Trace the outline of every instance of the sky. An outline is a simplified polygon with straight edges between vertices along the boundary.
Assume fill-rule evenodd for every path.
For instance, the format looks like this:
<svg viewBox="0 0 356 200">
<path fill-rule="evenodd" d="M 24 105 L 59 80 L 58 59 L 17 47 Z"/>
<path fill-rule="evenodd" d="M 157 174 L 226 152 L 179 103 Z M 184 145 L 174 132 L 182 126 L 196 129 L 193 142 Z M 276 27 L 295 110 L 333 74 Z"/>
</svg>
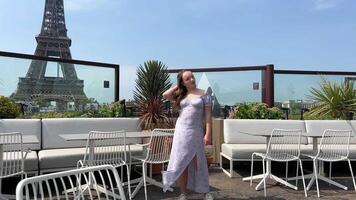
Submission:
<svg viewBox="0 0 356 200">
<path fill-rule="evenodd" d="M 154 59 L 162 61 L 171 69 L 178 68 L 243 66 L 273 64 L 278 69 L 331 70 L 356 71 L 356 1 L 352 0 L 167 0 L 64 0 L 66 23 L 68 35 L 72 40 L 71 52 L 74 59 L 120 64 L 120 98 L 131 98 L 134 87 L 136 68 L 147 60 Z M 0 51 L 6 51 L 33 54 L 37 44 L 34 37 L 40 32 L 45 0 L 0 0 Z"/>
</svg>

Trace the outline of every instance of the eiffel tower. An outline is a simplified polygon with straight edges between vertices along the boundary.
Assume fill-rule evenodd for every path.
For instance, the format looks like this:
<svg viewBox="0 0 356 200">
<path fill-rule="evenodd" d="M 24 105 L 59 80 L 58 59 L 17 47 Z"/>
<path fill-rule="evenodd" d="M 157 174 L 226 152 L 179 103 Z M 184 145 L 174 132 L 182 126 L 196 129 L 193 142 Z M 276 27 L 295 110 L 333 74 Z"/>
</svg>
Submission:
<svg viewBox="0 0 356 200">
<path fill-rule="evenodd" d="M 75 69 L 73 64 L 63 63 L 58 63 L 57 70 L 57 77 L 45 76 L 47 67 L 47 61 L 37 60 L 32 60 L 32 61 L 25 77 L 20 77 L 16 91 L 11 96 L 11 98 L 17 101 L 33 102 L 38 98 L 40 98 L 47 102 L 56 101 L 57 111 L 66 111 L 68 102 L 74 102 L 76 108 L 78 109 L 82 101 L 87 99 L 83 89 L 84 87 L 84 81 L 78 79 Z M 72 59 L 69 47 L 71 46 L 71 40 L 67 35 L 67 31 L 65 23 L 64 8 L 63 0 L 46 0 L 41 30 L 40 34 L 36 36 L 37 46 L 35 52 L 35 56 L 50 57 L 56 57 L 66 59 Z M 59 68 L 62 71 L 63 77 L 59 77 Z"/>
</svg>

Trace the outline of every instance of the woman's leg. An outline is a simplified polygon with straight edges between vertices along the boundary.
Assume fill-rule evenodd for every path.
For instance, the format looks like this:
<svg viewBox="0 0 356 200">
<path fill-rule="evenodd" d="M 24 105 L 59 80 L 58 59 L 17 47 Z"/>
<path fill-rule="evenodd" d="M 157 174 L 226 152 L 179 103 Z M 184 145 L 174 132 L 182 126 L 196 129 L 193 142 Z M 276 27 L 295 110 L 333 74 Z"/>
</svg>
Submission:
<svg viewBox="0 0 356 200">
<path fill-rule="evenodd" d="M 182 194 L 187 194 L 187 187 L 188 171 L 188 166 L 183 172 L 181 176 L 180 177 L 179 184 L 180 190 Z"/>
<path fill-rule="evenodd" d="M 180 177 L 179 184 L 181 193 L 187 194 L 185 193 L 187 193 L 187 189 L 188 173 L 188 169 L 189 165 L 188 165 Z M 197 171 L 197 165 L 196 161 L 197 163 L 196 155 L 195 155 L 191 162 L 193 163 L 195 171 L 196 169 Z"/>
</svg>

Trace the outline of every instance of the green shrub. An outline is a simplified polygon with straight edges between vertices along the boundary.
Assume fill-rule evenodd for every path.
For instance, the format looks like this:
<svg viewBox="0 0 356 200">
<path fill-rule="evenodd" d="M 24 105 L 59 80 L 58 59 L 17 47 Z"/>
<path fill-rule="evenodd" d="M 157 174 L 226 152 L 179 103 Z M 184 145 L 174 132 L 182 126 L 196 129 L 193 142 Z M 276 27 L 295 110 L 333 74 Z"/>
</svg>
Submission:
<svg viewBox="0 0 356 200">
<path fill-rule="evenodd" d="M 15 118 L 21 115 L 21 109 L 19 105 L 18 105 L 9 98 L 8 97 L 0 96 L 0 118 Z"/>
<path fill-rule="evenodd" d="M 239 105 L 234 108 L 234 112 L 233 117 L 236 119 L 281 119 L 283 114 L 283 113 L 280 109 L 276 107 L 268 108 L 266 104 L 262 103 L 245 103 Z"/>
<path fill-rule="evenodd" d="M 69 118 L 82 117 L 83 113 L 81 112 L 39 112 L 41 113 L 37 113 L 33 115 L 32 114 L 32 118 L 36 119 L 45 118 Z"/>
<path fill-rule="evenodd" d="M 125 117 L 124 109 L 122 107 L 119 101 L 118 101 L 111 104 L 104 104 L 100 106 L 96 114 L 97 116 L 95 117 Z"/>
</svg>

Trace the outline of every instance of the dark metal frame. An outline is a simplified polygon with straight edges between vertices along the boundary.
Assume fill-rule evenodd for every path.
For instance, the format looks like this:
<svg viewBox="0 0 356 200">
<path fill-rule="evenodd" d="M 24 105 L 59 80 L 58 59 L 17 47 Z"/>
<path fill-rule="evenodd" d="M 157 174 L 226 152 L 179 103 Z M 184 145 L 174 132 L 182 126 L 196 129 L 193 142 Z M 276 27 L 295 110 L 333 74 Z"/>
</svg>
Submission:
<svg viewBox="0 0 356 200">
<path fill-rule="evenodd" d="M 268 65 L 255 66 L 251 66 L 229 67 L 224 67 L 202 68 L 186 68 L 183 70 L 188 70 L 194 72 L 217 72 L 238 71 L 262 71 L 261 75 L 262 85 L 261 83 L 262 92 L 262 96 L 261 101 L 265 103 L 269 106 L 272 107 L 274 104 L 274 65 L 272 64 L 266 64 Z M 168 69 L 167 71 L 170 73 L 177 73 L 184 69 Z"/>
<path fill-rule="evenodd" d="M 201 68 L 183 68 L 187 70 L 194 72 L 217 72 L 240 71 L 262 71 L 261 76 L 262 84 L 262 97 L 261 101 L 271 107 L 274 106 L 274 74 L 306 75 L 342 75 L 346 76 L 348 75 L 352 76 L 356 76 L 356 72 L 344 71 L 321 71 L 299 70 L 275 70 L 273 64 L 266 64 L 268 65 L 254 66 L 228 67 L 223 67 Z M 179 73 L 182 69 L 168 69 L 167 71 L 170 73 Z"/>
<path fill-rule="evenodd" d="M 119 100 L 119 91 L 120 71 L 120 65 L 118 64 L 103 63 L 101 62 L 88 61 L 72 59 L 66 59 L 51 57 L 45 57 L 19 53 L 10 52 L 0 51 L 0 57 L 7 57 L 23 59 L 39 60 L 57 62 L 74 64 L 83 65 L 94 66 L 98 67 L 113 68 L 115 71 L 115 76 L 114 74 L 115 79 L 114 88 L 115 93 L 114 94 L 115 98 L 115 102 Z"/>
</svg>

